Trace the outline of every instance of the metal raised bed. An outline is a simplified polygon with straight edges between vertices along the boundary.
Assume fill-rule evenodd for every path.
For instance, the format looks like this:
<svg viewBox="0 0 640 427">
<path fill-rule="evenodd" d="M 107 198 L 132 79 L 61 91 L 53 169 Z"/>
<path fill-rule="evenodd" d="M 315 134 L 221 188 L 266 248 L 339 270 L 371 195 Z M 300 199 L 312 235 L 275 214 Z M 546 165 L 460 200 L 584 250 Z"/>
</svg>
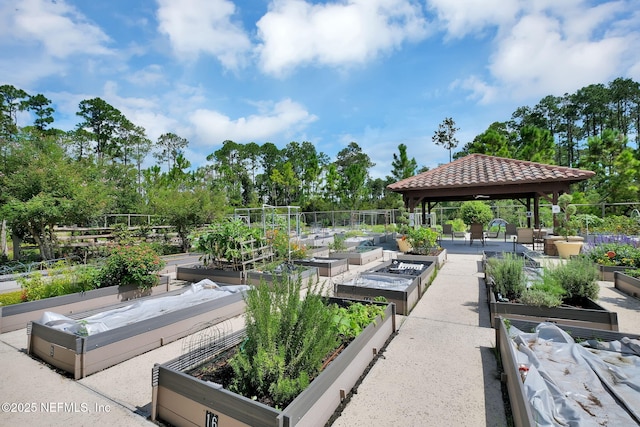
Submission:
<svg viewBox="0 0 640 427">
<path fill-rule="evenodd" d="M 415 277 L 419 278 L 419 295 L 421 296 L 426 290 L 436 271 L 436 266 L 435 262 L 429 261 L 420 262 L 420 261 L 396 260 L 386 261 L 376 267 L 372 268 L 367 271 L 378 274 L 389 275 L 392 277 L 402 276 Z"/>
<path fill-rule="evenodd" d="M 102 288 L 55 297 L 5 306 L 0 306 L 0 333 L 26 328 L 28 323 L 41 317 L 44 312 L 54 310 L 61 314 L 71 314 L 95 309 L 146 296 L 160 295 L 169 291 L 169 277 L 165 275 L 160 275 L 160 284 L 147 290 L 141 290 L 134 286 L 114 286 Z"/>
<path fill-rule="evenodd" d="M 383 297 L 389 302 L 393 302 L 396 306 L 396 313 L 403 315 L 408 315 L 420 298 L 421 294 L 420 289 L 420 279 L 416 276 L 395 275 L 374 273 L 367 273 L 365 272 L 352 279 L 342 283 L 334 283 L 334 293 L 335 297 L 350 298 L 368 301 L 373 301 L 377 297 Z"/>
<path fill-rule="evenodd" d="M 383 258 L 383 250 L 381 247 L 361 246 L 351 250 L 345 251 L 332 252 L 329 257 L 336 258 L 344 258 L 348 259 L 348 263 L 354 265 L 364 265 Z"/>
<path fill-rule="evenodd" d="M 344 258 L 316 257 L 312 257 L 314 258 L 306 259 L 294 260 L 294 263 L 299 265 L 317 268 L 320 276 L 327 277 L 332 277 L 347 272 L 349 269 L 348 259 Z"/>
<path fill-rule="evenodd" d="M 280 267 L 273 271 L 248 270 L 246 277 L 246 283 L 250 285 L 257 285 L 264 281 L 268 284 L 270 284 L 279 277 L 286 275 L 289 280 L 297 280 L 299 277 L 302 281 L 303 288 L 307 287 L 310 283 L 312 285 L 318 282 L 319 278 L 318 268 L 314 267 L 308 267 L 285 263 L 278 266 Z"/>
<path fill-rule="evenodd" d="M 377 354 L 386 344 L 396 329 L 394 304 L 387 304 L 383 318 L 379 318 L 364 329 L 311 383 L 306 389 L 285 408 L 277 409 L 231 392 L 212 382 L 205 382 L 184 372 L 242 341 L 243 335 L 231 335 L 204 349 L 195 351 L 153 368 L 152 383 L 152 420 L 161 420 L 177 426 L 217 425 L 265 427 L 282 426 L 324 426 L 364 373 Z M 329 302 L 339 302 L 339 299 L 331 298 Z M 200 357 L 204 353 L 206 358 Z"/>
<path fill-rule="evenodd" d="M 614 272 L 614 284 L 615 288 L 631 296 L 638 298 L 640 297 L 640 279 L 628 275 L 620 271 Z"/>
<path fill-rule="evenodd" d="M 545 353 L 554 355 L 550 365 L 556 365 L 559 370 L 546 370 L 546 362 L 537 361 L 532 365 L 529 355 L 536 354 L 538 343 L 532 338 L 526 338 L 526 345 L 518 344 L 511 337 L 516 332 L 512 327 L 526 333 L 534 333 L 540 322 L 500 318 L 496 332 L 496 342 L 498 346 L 515 427 L 533 427 L 552 424 L 551 419 L 559 425 L 581 425 L 585 422 L 595 425 L 636 425 L 640 423 L 637 401 L 640 397 L 637 390 L 630 409 L 617 408 L 615 403 L 621 404 L 622 400 L 607 394 L 618 385 L 600 387 L 599 381 L 595 381 L 596 387 L 590 386 L 585 379 L 591 374 L 605 382 L 620 378 L 616 365 L 634 366 L 634 362 L 624 353 L 614 353 L 609 359 L 615 362 L 605 370 L 607 375 L 591 373 L 578 363 L 582 350 L 578 348 L 571 350 L 572 357 L 565 361 L 562 353 L 551 348 L 554 339 L 561 339 L 562 335 L 552 330 L 546 333 L 545 339 L 542 343 Z M 627 339 L 640 339 L 639 335 L 565 325 L 555 325 L 569 335 L 576 343 L 589 341 L 597 347 L 602 347 L 608 341 L 621 341 Z M 555 416 L 544 411 L 545 403 L 555 411 Z M 577 384 L 573 387 L 569 381 L 572 376 L 577 378 Z M 635 356 L 635 369 L 639 368 L 638 356 Z M 599 362 L 589 362 L 588 366 L 598 366 Z M 545 371 L 543 376 L 537 371 L 540 367 Z M 548 382 L 549 387 L 540 387 L 544 382 Z M 568 342 L 559 344 L 579 346 Z M 625 401 L 629 393 L 624 391 Z M 557 392 L 556 398 L 548 399 Z M 617 383 L 624 384 L 625 380 Z"/>
<path fill-rule="evenodd" d="M 173 291 L 162 297 L 144 298 L 132 304 L 121 304 L 99 313 L 92 312 L 76 314 L 72 320 L 74 323 L 64 319 L 58 320 L 61 316 L 55 313 L 44 316 L 54 320 L 48 322 L 39 320 L 31 322 L 27 329 L 27 352 L 79 379 L 166 344 L 227 319 L 245 313 L 244 290 L 231 286 L 238 291 L 199 303 L 195 297 L 193 305 L 171 311 L 170 306 L 176 302 L 176 298 L 185 298 L 186 290 Z M 144 320 L 134 321 L 111 329 L 89 334 L 83 330 L 90 319 L 99 319 L 108 313 L 125 313 L 134 319 L 142 317 Z M 136 317 L 134 311 L 136 307 L 149 303 L 154 305 L 153 315 Z M 60 330 L 61 324 L 72 325 L 65 330 Z"/>
</svg>

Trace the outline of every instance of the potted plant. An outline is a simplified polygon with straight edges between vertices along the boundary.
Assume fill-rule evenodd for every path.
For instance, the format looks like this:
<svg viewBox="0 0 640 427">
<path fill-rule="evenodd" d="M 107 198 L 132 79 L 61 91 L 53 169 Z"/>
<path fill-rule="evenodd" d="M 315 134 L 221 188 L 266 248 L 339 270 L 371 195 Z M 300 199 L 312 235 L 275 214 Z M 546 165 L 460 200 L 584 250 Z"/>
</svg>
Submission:
<svg viewBox="0 0 640 427">
<path fill-rule="evenodd" d="M 563 236 L 563 240 L 554 240 L 554 242 L 560 257 L 566 259 L 572 256 L 579 254 L 583 244 L 583 239 L 576 235 L 579 224 L 574 217 L 577 207 L 571 203 L 573 198 L 570 194 L 562 194 L 558 199 L 558 205 L 562 213 L 556 217 L 558 225 L 555 229 L 555 234 Z"/>
</svg>

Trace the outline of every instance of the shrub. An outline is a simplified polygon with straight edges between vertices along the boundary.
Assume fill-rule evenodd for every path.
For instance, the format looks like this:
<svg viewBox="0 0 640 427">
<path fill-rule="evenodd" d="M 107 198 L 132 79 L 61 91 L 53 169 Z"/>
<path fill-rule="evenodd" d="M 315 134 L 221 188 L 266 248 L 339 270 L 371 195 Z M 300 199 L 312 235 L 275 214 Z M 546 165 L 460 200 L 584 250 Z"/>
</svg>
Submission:
<svg viewBox="0 0 640 427">
<path fill-rule="evenodd" d="M 135 285 L 141 289 L 148 289 L 158 284 L 159 280 L 157 273 L 165 264 L 149 244 L 140 244 L 133 246 L 118 246 L 113 248 L 102 269 L 99 276 L 100 287 L 120 285 Z"/>
<path fill-rule="evenodd" d="M 570 299 L 585 297 L 592 299 L 597 299 L 599 291 L 598 279 L 599 275 L 597 268 L 589 258 L 581 256 L 572 258 L 563 263 L 550 268 L 548 272 L 555 281 L 560 284 L 565 291 L 565 298 Z"/>
<path fill-rule="evenodd" d="M 448 222 L 452 223 L 452 227 L 453 231 L 458 232 L 464 232 L 467 230 L 467 226 L 464 221 L 460 218 L 456 218 Z"/>
<path fill-rule="evenodd" d="M 526 280 L 524 272 L 524 258 L 510 253 L 504 253 L 502 258 L 488 258 L 487 270 L 488 275 L 492 277 L 494 282 L 495 290 L 504 297 L 513 300 L 518 300 L 526 288 Z"/>
<path fill-rule="evenodd" d="M 282 277 L 277 278 L 270 287 L 263 282 L 248 291 L 246 297 L 247 308 L 245 313 L 247 337 L 240 349 L 229 362 L 235 375 L 229 389 L 243 395 L 260 399 L 270 396 L 277 406 L 285 406 L 306 387 L 320 369 L 323 358 L 338 345 L 332 310 L 327 308 L 317 286 L 310 288 L 304 298 L 300 299 L 302 279 L 298 276 L 297 280 L 288 280 Z"/>
<path fill-rule="evenodd" d="M 477 201 L 469 201 L 463 202 L 460 208 L 459 214 L 465 224 L 479 223 L 485 225 L 489 223 L 493 217 L 493 214 L 490 207 L 483 202 L 475 200 Z"/>
<path fill-rule="evenodd" d="M 429 253 L 430 250 L 436 246 L 438 233 L 430 228 L 426 227 L 417 227 L 407 229 L 407 239 L 412 247 L 412 251 L 419 254 L 424 254 Z"/>
</svg>

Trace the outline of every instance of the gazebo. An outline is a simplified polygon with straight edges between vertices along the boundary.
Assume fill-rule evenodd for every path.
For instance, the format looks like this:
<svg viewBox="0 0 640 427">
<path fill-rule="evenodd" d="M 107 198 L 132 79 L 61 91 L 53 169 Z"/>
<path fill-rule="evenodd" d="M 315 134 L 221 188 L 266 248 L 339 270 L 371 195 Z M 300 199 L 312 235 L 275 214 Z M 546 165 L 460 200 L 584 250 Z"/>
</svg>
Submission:
<svg viewBox="0 0 640 427">
<path fill-rule="evenodd" d="M 541 197 L 556 206 L 559 195 L 569 192 L 570 185 L 591 178 L 596 172 L 573 168 L 498 157 L 481 154 L 471 154 L 447 164 L 388 185 L 389 190 L 402 194 L 405 206 L 411 213 L 415 213 L 417 207 L 421 205 L 423 222 L 426 223 L 426 216 L 439 202 L 450 201 L 509 199 L 519 200 L 530 213 L 533 204 L 533 212 L 534 228 L 540 228 L 539 201 Z M 532 219 L 528 217 L 528 228 Z"/>
</svg>

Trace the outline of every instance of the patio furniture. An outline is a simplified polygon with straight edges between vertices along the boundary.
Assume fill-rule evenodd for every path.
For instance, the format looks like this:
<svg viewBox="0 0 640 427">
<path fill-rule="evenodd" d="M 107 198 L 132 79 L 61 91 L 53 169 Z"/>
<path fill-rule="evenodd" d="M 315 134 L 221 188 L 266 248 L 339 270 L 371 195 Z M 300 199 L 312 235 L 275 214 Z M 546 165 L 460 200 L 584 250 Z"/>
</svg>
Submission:
<svg viewBox="0 0 640 427">
<path fill-rule="evenodd" d="M 534 251 L 535 251 L 535 243 L 536 241 L 534 237 L 534 230 L 531 228 L 517 228 L 517 232 L 516 239 L 514 243 L 514 251 L 515 249 L 515 243 L 522 244 L 531 244 Z"/>
<path fill-rule="evenodd" d="M 443 235 L 450 235 L 452 241 L 454 238 L 454 232 L 452 226 L 452 224 L 443 224 L 442 236 Z"/>
<path fill-rule="evenodd" d="M 470 227 L 470 245 L 472 245 L 474 241 L 475 240 L 479 240 L 481 241 L 483 246 L 485 245 L 485 232 L 484 232 L 482 224 L 478 223 L 473 223 Z"/>
</svg>

